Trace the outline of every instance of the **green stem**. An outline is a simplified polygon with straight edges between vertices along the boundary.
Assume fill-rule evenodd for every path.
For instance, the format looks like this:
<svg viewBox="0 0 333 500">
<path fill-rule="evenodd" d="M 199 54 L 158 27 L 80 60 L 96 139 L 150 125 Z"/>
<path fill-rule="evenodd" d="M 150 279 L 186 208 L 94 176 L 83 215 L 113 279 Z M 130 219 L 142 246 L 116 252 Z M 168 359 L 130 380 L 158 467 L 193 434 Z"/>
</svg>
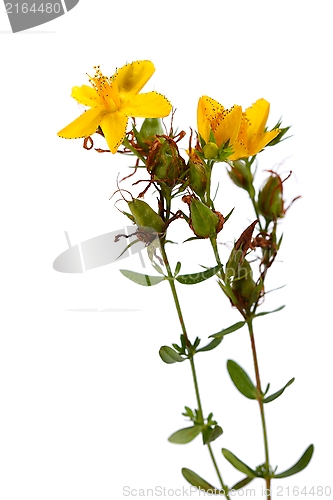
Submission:
<svg viewBox="0 0 333 500">
<path fill-rule="evenodd" d="M 206 183 L 206 196 L 207 206 L 208 206 L 213 209 L 214 209 L 213 203 L 210 196 L 211 180 L 211 176 L 212 170 L 214 163 L 214 161 L 210 160 L 208 160 L 206 164 L 206 176 L 207 174 Z"/>
<path fill-rule="evenodd" d="M 266 479 L 267 498 L 271 499 L 270 488 L 270 484 L 271 480 L 270 471 L 269 452 L 268 443 L 267 429 L 264 409 L 264 405 L 262 399 L 262 393 L 260 377 L 256 348 L 253 329 L 252 319 L 247 321 L 249 331 L 251 343 L 256 381 L 256 386 L 258 393 L 258 397 L 257 399 L 259 404 L 262 426 L 264 444 L 265 454 L 265 464 L 266 474 L 265 481 Z"/>
<path fill-rule="evenodd" d="M 180 304 L 174 281 L 173 276 L 167 256 L 165 249 L 165 244 L 162 238 L 160 240 L 160 246 L 162 257 L 166 267 L 168 277 L 171 278 L 167 281 L 169 281 L 170 286 L 175 304 L 179 320 L 182 330 L 189 352 L 191 352 L 191 344 L 188 337 Z M 203 412 L 197 377 L 193 356 L 189 356 L 193 380 L 197 402 L 200 419 L 204 424 Z M 230 498 L 227 492 L 227 489 L 224 483 L 216 461 L 210 444 L 208 444 L 208 449 L 215 469 L 223 490 L 227 499 L 230 500 Z"/>
</svg>

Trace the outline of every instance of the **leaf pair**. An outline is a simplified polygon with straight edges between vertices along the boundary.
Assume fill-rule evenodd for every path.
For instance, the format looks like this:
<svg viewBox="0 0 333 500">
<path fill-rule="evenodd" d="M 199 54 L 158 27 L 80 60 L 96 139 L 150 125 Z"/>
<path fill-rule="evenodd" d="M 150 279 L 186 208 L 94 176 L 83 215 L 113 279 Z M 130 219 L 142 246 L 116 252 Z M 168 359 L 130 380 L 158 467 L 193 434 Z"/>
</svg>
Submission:
<svg viewBox="0 0 333 500">
<path fill-rule="evenodd" d="M 214 267 L 198 273 L 189 274 L 177 276 L 174 279 L 180 283 L 188 285 L 197 284 L 210 278 L 219 272 L 222 266 L 218 265 Z M 127 270 L 120 270 L 121 273 L 126 277 L 137 284 L 144 286 L 153 286 L 158 284 L 163 281 L 169 279 L 165 276 L 152 276 L 131 271 Z"/>
<path fill-rule="evenodd" d="M 260 394 L 248 375 L 236 362 L 232 360 L 228 360 L 227 364 L 227 368 L 230 376 L 234 384 L 239 391 L 246 397 L 250 399 L 261 399 L 263 403 L 268 403 L 273 401 L 283 394 L 284 390 L 290 385 L 294 382 L 295 378 L 293 378 L 287 382 L 283 388 L 264 399 L 264 394 Z"/>
<path fill-rule="evenodd" d="M 242 461 L 235 455 L 230 451 L 224 448 L 222 452 L 225 458 L 238 470 L 246 475 L 243 481 L 248 480 L 251 480 L 255 478 L 263 477 L 263 473 L 260 466 L 256 469 L 258 470 L 254 470 Z M 270 477 L 275 478 L 283 478 L 288 477 L 302 471 L 306 467 L 310 461 L 312 457 L 314 449 L 314 446 L 311 444 L 305 451 L 301 457 L 292 467 L 281 473 L 277 474 L 271 473 Z M 249 481 L 245 484 L 248 484 Z"/>
</svg>

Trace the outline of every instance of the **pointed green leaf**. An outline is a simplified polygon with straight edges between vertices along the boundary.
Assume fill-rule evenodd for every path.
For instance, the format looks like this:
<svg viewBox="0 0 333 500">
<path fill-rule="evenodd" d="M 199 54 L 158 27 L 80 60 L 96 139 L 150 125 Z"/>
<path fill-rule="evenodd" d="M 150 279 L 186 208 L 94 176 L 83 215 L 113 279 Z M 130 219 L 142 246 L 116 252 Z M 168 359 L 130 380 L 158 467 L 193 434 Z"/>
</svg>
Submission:
<svg viewBox="0 0 333 500">
<path fill-rule="evenodd" d="M 284 305 L 278 308 L 271 311 L 261 312 L 255 315 L 254 317 L 258 317 L 270 314 L 277 312 L 281 310 L 286 306 Z"/>
<path fill-rule="evenodd" d="M 225 458 L 238 470 L 246 474 L 248 477 L 252 478 L 259 477 L 258 473 L 252 469 L 239 459 L 230 451 L 224 448 L 223 447 L 222 452 Z"/>
<path fill-rule="evenodd" d="M 190 442 L 201 433 L 202 427 L 198 425 L 195 425 L 190 427 L 181 429 L 171 435 L 168 439 L 169 442 L 177 444 L 186 444 Z"/>
<path fill-rule="evenodd" d="M 222 341 L 224 339 L 220 338 L 219 338 L 212 340 L 210 343 L 203 347 L 197 350 L 196 352 L 204 352 L 209 351 L 213 349 L 219 345 Z"/>
<path fill-rule="evenodd" d="M 184 477 L 189 483 L 197 488 L 207 492 L 207 491 L 211 492 L 219 490 L 217 489 L 191 470 L 186 468 L 182 468 L 182 473 Z"/>
<path fill-rule="evenodd" d="M 179 283 L 184 284 L 190 285 L 191 284 L 196 284 L 208 279 L 215 275 L 221 268 L 221 265 L 218 265 L 214 267 L 202 272 L 178 276 L 175 278 Z"/>
<path fill-rule="evenodd" d="M 218 425 L 217 425 L 213 428 L 207 428 L 205 433 L 204 431 L 204 444 L 208 444 L 214 441 L 223 434 L 223 429 Z"/>
<path fill-rule="evenodd" d="M 161 358 L 165 363 L 170 364 L 177 362 L 181 362 L 185 360 L 185 358 L 181 357 L 175 350 L 168 346 L 162 346 L 159 351 L 159 354 Z"/>
<path fill-rule="evenodd" d="M 301 471 L 307 466 L 311 459 L 313 454 L 314 449 L 314 445 L 310 445 L 296 464 L 289 469 L 281 473 L 274 475 L 274 478 L 284 478 L 295 474 Z"/>
<path fill-rule="evenodd" d="M 223 336 L 231 333 L 243 327 L 246 323 L 245 321 L 241 321 L 239 322 L 238 322 L 225 329 L 224 329 L 217 333 L 209 336 L 211 338 L 220 339 L 218 338 L 223 338 Z"/>
<path fill-rule="evenodd" d="M 263 403 L 268 403 L 276 399 L 280 396 L 281 396 L 285 389 L 294 382 L 295 378 L 292 378 L 284 387 L 275 393 L 263 399 Z"/>
<path fill-rule="evenodd" d="M 165 277 L 151 276 L 146 275 L 127 270 L 120 270 L 121 273 L 126 277 L 132 281 L 140 285 L 147 286 L 152 286 L 157 284 L 165 280 Z"/>
<path fill-rule="evenodd" d="M 247 374 L 235 361 L 228 360 L 227 364 L 227 368 L 230 376 L 234 384 L 239 391 L 246 397 L 250 399 L 256 399 L 257 395 L 256 388 Z"/>
<path fill-rule="evenodd" d="M 238 490 L 249 484 L 255 478 L 249 477 L 245 477 L 245 478 L 237 483 L 231 488 L 230 487 L 230 491 L 234 490 Z"/>
</svg>

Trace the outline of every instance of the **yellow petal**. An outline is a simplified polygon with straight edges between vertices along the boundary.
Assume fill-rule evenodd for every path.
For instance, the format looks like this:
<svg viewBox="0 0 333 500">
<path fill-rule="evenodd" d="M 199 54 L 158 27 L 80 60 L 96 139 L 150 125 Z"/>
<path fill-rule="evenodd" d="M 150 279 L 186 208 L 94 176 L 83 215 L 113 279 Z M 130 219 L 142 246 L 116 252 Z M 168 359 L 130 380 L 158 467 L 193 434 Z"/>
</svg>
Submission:
<svg viewBox="0 0 333 500">
<path fill-rule="evenodd" d="M 224 109 L 223 106 L 213 99 L 207 96 L 202 96 L 198 102 L 197 115 L 197 119 L 198 131 L 207 144 L 209 140 L 210 134 L 212 127 L 215 122 L 217 117 L 222 113 Z"/>
<path fill-rule="evenodd" d="M 127 116 L 150 118 L 159 118 L 167 116 L 171 112 L 172 107 L 169 101 L 162 95 L 156 92 L 150 92 L 146 93 L 135 95 L 132 99 L 120 106 L 120 111 Z"/>
<path fill-rule="evenodd" d="M 224 110 L 220 119 L 214 131 L 216 142 L 219 147 L 229 141 L 229 144 L 232 145 L 236 139 L 238 135 L 242 118 L 242 110 L 241 106 L 235 105 L 229 110 Z"/>
<path fill-rule="evenodd" d="M 143 87 L 151 77 L 155 70 L 155 68 L 152 62 L 147 60 L 141 61 L 136 61 L 130 64 L 125 65 L 117 71 L 115 78 L 122 103 L 130 99 L 135 95 L 139 93 Z"/>
<path fill-rule="evenodd" d="M 118 112 L 109 113 L 104 116 L 103 117 L 100 125 L 110 150 L 113 154 L 116 153 L 118 148 L 121 144 L 125 136 L 128 118 L 124 115 Z"/>
<path fill-rule="evenodd" d="M 64 128 L 59 132 L 58 131 L 58 136 L 65 138 L 81 138 L 86 137 L 91 135 L 95 132 L 99 125 L 103 116 L 107 113 L 107 109 L 102 106 L 98 106 L 88 110 Z"/>
<path fill-rule="evenodd" d="M 99 105 L 103 105 L 103 101 L 98 95 L 95 89 L 86 85 L 83 85 L 80 87 L 77 86 L 73 87 L 71 96 L 81 104 L 86 105 L 84 106 L 94 107 Z"/>
<path fill-rule="evenodd" d="M 253 143 L 250 148 L 250 155 L 252 156 L 257 154 L 258 153 L 270 142 L 280 133 L 280 129 L 276 129 L 269 132 L 267 132 L 255 137 L 256 140 L 251 142 Z"/>
<path fill-rule="evenodd" d="M 232 160 L 236 160 L 250 156 L 249 152 L 245 144 L 238 140 L 236 140 L 232 145 L 233 153 L 228 159 Z"/>
<path fill-rule="evenodd" d="M 251 140 L 252 136 L 262 134 L 263 132 L 268 118 L 270 106 L 269 102 L 262 98 L 256 101 L 250 108 L 246 109 L 245 114 L 249 121 L 248 132 L 248 139 Z"/>
</svg>

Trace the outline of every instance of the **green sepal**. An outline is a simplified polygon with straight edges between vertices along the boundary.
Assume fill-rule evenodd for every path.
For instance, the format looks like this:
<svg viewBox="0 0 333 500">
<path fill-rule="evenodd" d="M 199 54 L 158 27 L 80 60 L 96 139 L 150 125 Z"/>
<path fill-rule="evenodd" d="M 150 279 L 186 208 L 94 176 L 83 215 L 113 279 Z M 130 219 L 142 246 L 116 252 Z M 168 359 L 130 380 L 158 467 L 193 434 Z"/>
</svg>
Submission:
<svg viewBox="0 0 333 500">
<path fill-rule="evenodd" d="M 209 338 L 221 339 L 226 335 L 238 330 L 242 328 L 246 323 L 245 321 L 241 321 L 239 322 L 238 322 L 225 329 L 224 329 L 217 333 L 209 336 Z"/>
<path fill-rule="evenodd" d="M 268 143 L 266 147 L 269 146 L 273 146 L 293 136 L 289 136 L 285 137 L 284 136 L 288 131 L 291 127 L 292 126 L 282 127 L 281 126 L 282 122 L 282 118 L 280 118 L 277 123 L 272 129 L 273 130 L 278 129 L 281 131 L 280 132 L 273 140 Z"/>
<path fill-rule="evenodd" d="M 230 489 L 231 491 L 236 490 L 238 490 L 249 484 L 255 478 L 251 477 L 245 477 L 245 478 L 237 483 L 231 488 Z"/>
<path fill-rule="evenodd" d="M 252 469 L 247 465 L 243 462 L 230 451 L 224 448 L 223 447 L 222 452 L 225 458 L 238 470 L 246 474 L 248 477 L 253 479 L 260 476 L 257 472 Z"/>
<path fill-rule="evenodd" d="M 206 481 L 201 477 L 191 470 L 186 468 L 182 468 L 182 474 L 185 479 L 192 485 L 197 488 L 201 490 L 210 492 L 214 491 L 218 491 L 218 489 L 213 486 Z"/>
<path fill-rule="evenodd" d="M 162 346 L 159 351 L 159 354 L 161 358 L 164 362 L 168 364 L 172 364 L 177 362 L 181 362 L 185 360 L 187 358 L 183 358 L 180 354 L 170 347 L 168 346 Z"/>
<path fill-rule="evenodd" d="M 302 456 L 297 463 L 296 463 L 289 469 L 283 472 L 278 474 L 274 474 L 273 478 L 284 478 L 295 474 L 301 471 L 307 466 L 311 459 L 313 454 L 314 448 L 315 447 L 311 444 L 306 450 Z"/>
<path fill-rule="evenodd" d="M 229 219 L 233 212 L 235 208 L 235 206 L 227 215 L 224 219 L 224 223 L 226 223 L 228 219 Z"/>
<path fill-rule="evenodd" d="M 239 391 L 246 397 L 250 399 L 257 399 L 257 391 L 254 385 L 251 380 L 247 374 L 236 362 L 232 360 L 228 360 L 227 364 L 227 368 L 230 376 L 234 384 Z"/>
<path fill-rule="evenodd" d="M 127 270 L 120 270 L 121 273 L 126 277 L 137 284 L 144 286 L 152 286 L 156 285 L 165 280 L 165 277 L 151 276 L 142 274 Z"/>
<path fill-rule="evenodd" d="M 217 338 L 213 340 L 210 343 L 205 346 L 201 348 L 196 350 L 196 352 L 204 352 L 209 351 L 214 349 L 221 343 L 223 339 L 221 338 Z"/>
<path fill-rule="evenodd" d="M 216 274 L 220 270 L 222 266 L 218 265 L 214 267 L 206 270 L 199 273 L 196 273 L 178 276 L 175 278 L 179 283 L 188 285 L 192 284 L 196 284 L 206 280 L 210 278 Z"/>
<path fill-rule="evenodd" d="M 295 378 L 292 378 L 283 388 L 271 395 L 266 398 L 263 399 L 263 403 L 268 403 L 276 399 L 283 394 L 284 390 L 290 385 L 294 382 Z"/>
<path fill-rule="evenodd" d="M 202 426 L 196 425 L 190 427 L 181 429 L 172 434 L 168 439 L 169 442 L 177 444 L 186 444 L 190 442 L 196 438 L 200 433 L 202 429 Z"/>
<path fill-rule="evenodd" d="M 133 215 L 125 211 L 120 211 L 125 215 L 134 223 L 136 223 L 135 219 Z"/>
<path fill-rule="evenodd" d="M 223 434 L 223 429 L 218 425 L 214 426 L 216 427 L 207 427 L 203 432 L 203 438 L 204 444 L 208 444 L 214 441 Z"/>
<path fill-rule="evenodd" d="M 256 313 L 254 317 L 258 317 L 263 316 L 277 312 L 281 310 L 286 306 L 284 305 L 283 305 L 278 308 L 271 311 L 269 311 L 261 312 L 257 314 Z"/>
</svg>

